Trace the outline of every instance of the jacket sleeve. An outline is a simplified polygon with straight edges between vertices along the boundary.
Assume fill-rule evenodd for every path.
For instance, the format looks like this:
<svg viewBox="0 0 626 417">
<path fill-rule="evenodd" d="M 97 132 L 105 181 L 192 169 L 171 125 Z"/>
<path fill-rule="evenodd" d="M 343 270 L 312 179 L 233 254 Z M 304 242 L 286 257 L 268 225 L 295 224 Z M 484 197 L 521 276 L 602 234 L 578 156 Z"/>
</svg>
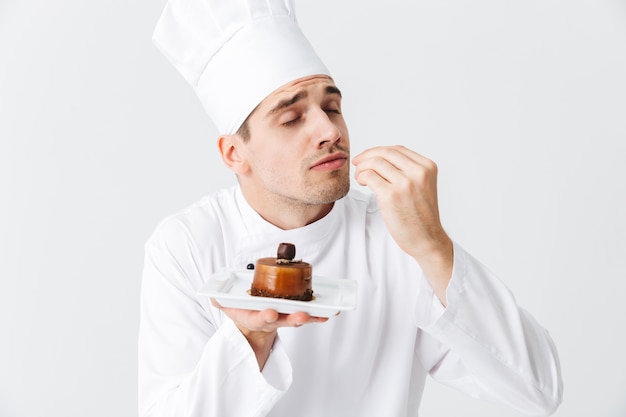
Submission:
<svg viewBox="0 0 626 417">
<path fill-rule="evenodd" d="M 461 390 L 475 397 L 510 407 L 528 415 L 550 415 L 558 408 L 562 398 L 562 382 L 559 360 L 555 346 L 548 332 L 526 311 L 518 306 L 510 290 L 489 271 L 455 243 L 454 250 L 454 273 L 447 290 L 448 305 L 444 310 L 432 290 L 423 292 L 428 300 L 423 299 L 418 303 L 417 322 L 422 331 L 418 339 L 418 350 L 421 354 L 421 361 L 434 379 L 447 385 Z"/>
<path fill-rule="evenodd" d="M 259 370 L 255 356 L 246 339 L 232 322 L 206 300 L 200 299 L 196 294 L 202 279 L 198 270 L 198 257 L 191 240 L 185 238 L 184 226 L 170 226 L 158 230 L 145 246 L 145 259 L 140 300 L 140 324 L 138 346 L 139 417 L 158 417 L 265 416 L 291 384 L 291 367 L 280 340 L 276 342 L 262 374 Z"/>
</svg>

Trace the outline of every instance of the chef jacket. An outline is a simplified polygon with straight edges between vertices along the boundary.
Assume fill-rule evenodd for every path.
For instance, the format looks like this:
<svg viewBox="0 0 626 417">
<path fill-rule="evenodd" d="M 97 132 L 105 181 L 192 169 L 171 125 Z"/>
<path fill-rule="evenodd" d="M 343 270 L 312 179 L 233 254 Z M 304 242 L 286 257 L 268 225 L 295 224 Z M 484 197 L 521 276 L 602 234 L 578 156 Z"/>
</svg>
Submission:
<svg viewBox="0 0 626 417">
<path fill-rule="evenodd" d="M 446 293 L 448 305 L 444 308 L 424 277 L 418 263 L 400 249 L 386 229 L 374 195 L 356 189 L 336 202 L 327 216 L 302 228 L 283 230 L 267 222 L 248 205 L 238 185 L 217 192 L 161 222 L 145 245 L 145 263 L 141 291 L 139 345 L 139 416 L 162 417 L 260 416 L 343 417 L 417 416 L 427 374 L 474 397 L 505 405 L 534 416 L 551 414 L 561 402 L 562 386 L 558 356 L 548 332 L 517 304 L 512 294 L 498 278 L 455 243 L 453 274 Z M 214 272 L 226 268 L 239 271 L 262 257 L 274 256 L 279 242 L 295 243 L 297 256 L 313 265 L 313 291 L 316 276 L 357 280 L 357 308 L 332 317 L 327 322 L 280 330 L 262 372 L 248 342 L 232 321 L 197 292 Z"/>
</svg>

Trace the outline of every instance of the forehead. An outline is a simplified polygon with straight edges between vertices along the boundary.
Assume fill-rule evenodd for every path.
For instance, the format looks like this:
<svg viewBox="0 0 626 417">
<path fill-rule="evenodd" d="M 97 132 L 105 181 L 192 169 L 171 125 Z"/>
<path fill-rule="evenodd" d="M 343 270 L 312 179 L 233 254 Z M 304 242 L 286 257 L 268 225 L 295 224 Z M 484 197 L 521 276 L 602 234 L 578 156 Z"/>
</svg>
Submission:
<svg viewBox="0 0 626 417">
<path fill-rule="evenodd" d="M 265 98 L 259 107 L 270 107 L 286 97 L 290 97 L 296 94 L 304 92 L 311 93 L 318 91 L 323 92 L 327 91 L 327 87 L 335 87 L 334 81 L 329 76 L 323 75 L 316 75 L 302 78 L 291 82 L 281 87 L 273 92 Z"/>
</svg>

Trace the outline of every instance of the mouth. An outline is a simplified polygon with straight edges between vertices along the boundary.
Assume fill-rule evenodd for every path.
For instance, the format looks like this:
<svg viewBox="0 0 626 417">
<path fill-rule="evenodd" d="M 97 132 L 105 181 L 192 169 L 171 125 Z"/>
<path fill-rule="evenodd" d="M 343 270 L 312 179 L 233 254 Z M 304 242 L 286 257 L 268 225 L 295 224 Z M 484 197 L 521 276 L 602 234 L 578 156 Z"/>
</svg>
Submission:
<svg viewBox="0 0 626 417">
<path fill-rule="evenodd" d="M 312 165 L 310 169 L 318 171 L 335 170 L 339 169 L 345 165 L 349 157 L 344 153 L 339 152 L 330 155 L 316 162 Z"/>
</svg>

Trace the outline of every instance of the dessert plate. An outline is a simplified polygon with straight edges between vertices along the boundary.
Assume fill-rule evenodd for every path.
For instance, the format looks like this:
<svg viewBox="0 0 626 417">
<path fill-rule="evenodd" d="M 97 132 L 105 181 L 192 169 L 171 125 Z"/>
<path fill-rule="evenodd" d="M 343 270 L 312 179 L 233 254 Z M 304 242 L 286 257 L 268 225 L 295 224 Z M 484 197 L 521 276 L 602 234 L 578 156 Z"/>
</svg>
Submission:
<svg viewBox="0 0 626 417">
<path fill-rule="evenodd" d="M 331 317 L 344 310 L 352 310 L 356 309 L 357 287 L 357 282 L 349 279 L 336 279 L 312 275 L 312 282 L 314 299 L 308 302 L 275 298 L 253 296 L 249 294 L 254 270 L 239 270 L 225 269 L 217 272 L 210 277 L 197 294 L 216 299 L 221 306 L 253 310 L 274 309 L 280 313 L 306 312 L 312 316 L 323 317 Z"/>
</svg>

